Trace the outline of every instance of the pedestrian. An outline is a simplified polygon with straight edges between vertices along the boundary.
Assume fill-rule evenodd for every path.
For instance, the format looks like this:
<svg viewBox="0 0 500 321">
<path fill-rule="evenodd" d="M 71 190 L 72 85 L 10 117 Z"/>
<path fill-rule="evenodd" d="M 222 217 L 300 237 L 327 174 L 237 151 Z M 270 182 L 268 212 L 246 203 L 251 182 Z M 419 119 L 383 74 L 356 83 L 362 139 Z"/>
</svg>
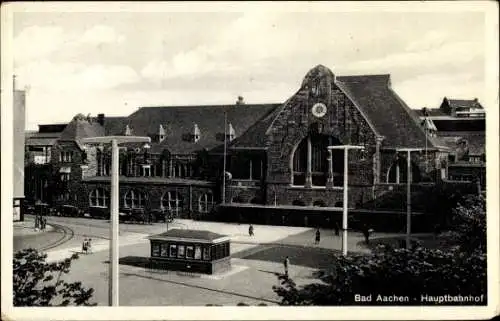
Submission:
<svg viewBox="0 0 500 321">
<path fill-rule="evenodd" d="M 338 223 L 339 222 L 335 222 L 335 235 L 338 236 L 339 236 L 340 232 L 340 227 Z"/>
<path fill-rule="evenodd" d="M 315 244 L 319 244 L 320 242 L 320 232 L 319 227 L 316 231 L 315 236 Z"/>
<path fill-rule="evenodd" d="M 83 242 L 82 243 L 82 252 L 83 254 L 87 254 L 88 248 L 87 238 L 84 238 Z"/>
<path fill-rule="evenodd" d="M 367 225 L 365 224 L 364 223 L 362 230 L 363 235 L 364 235 L 366 245 L 367 244 L 369 244 L 369 240 L 370 234 L 374 231 L 373 229 L 369 229 Z"/>
<path fill-rule="evenodd" d="M 250 224 L 248 232 L 249 232 L 249 236 L 254 236 L 254 228 L 252 224 Z"/>
<path fill-rule="evenodd" d="M 285 275 L 288 279 L 288 270 L 290 263 L 289 257 L 287 255 L 283 263 L 284 265 L 284 269 Z"/>
<path fill-rule="evenodd" d="M 92 240 L 90 237 L 87 242 L 88 242 L 87 245 L 87 251 L 88 253 L 92 253 Z"/>
</svg>

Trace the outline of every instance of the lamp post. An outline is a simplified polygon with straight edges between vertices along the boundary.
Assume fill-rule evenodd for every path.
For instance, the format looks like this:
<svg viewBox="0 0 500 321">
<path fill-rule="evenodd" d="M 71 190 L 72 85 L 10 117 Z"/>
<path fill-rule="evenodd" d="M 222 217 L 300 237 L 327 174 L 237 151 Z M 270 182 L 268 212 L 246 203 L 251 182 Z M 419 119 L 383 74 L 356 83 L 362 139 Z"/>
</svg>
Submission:
<svg viewBox="0 0 500 321">
<path fill-rule="evenodd" d="M 111 221 L 110 228 L 110 252 L 109 279 L 108 284 L 109 288 L 108 292 L 109 306 L 119 306 L 119 260 L 118 244 L 119 228 L 119 155 L 118 144 L 125 143 L 140 143 L 144 142 L 148 143 L 152 140 L 148 137 L 126 136 L 104 136 L 102 137 L 96 137 L 88 138 L 81 140 L 85 144 L 100 144 L 111 143 L 112 147 L 111 185 L 111 200 L 110 217 Z"/>
<path fill-rule="evenodd" d="M 344 166 L 343 189 L 343 234 L 342 241 L 343 239 L 342 248 L 343 256 L 347 256 L 347 249 L 348 245 L 347 240 L 348 232 L 347 234 L 348 224 L 348 152 L 350 149 L 357 150 L 361 150 L 365 148 L 363 146 L 349 145 L 339 145 L 335 146 L 328 146 L 327 148 L 328 150 L 339 149 L 344 149 Z"/>
<path fill-rule="evenodd" d="M 406 240 L 406 248 L 409 249 L 411 244 L 411 238 L 410 240 L 411 234 L 411 183 L 412 179 L 411 166 L 411 152 L 420 152 L 423 150 L 420 148 L 403 148 L 395 150 L 398 152 L 407 152 L 407 217 Z"/>
</svg>

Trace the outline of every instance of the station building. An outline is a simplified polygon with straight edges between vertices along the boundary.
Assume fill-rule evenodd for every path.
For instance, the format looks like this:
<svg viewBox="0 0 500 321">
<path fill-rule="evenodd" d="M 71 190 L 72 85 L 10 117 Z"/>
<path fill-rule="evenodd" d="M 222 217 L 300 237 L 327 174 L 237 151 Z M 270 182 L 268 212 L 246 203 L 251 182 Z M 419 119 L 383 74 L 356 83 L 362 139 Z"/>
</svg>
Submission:
<svg viewBox="0 0 500 321">
<path fill-rule="evenodd" d="M 238 211 L 248 207 L 265 209 L 274 208 L 315 211 L 339 211 L 342 206 L 344 155 L 342 150 L 329 151 L 327 147 L 346 144 L 364 146 L 363 150 L 349 152 L 349 193 L 348 206 L 355 210 L 404 184 L 407 179 L 407 163 L 405 154 L 398 151 L 404 148 L 417 148 L 423 151 L 411 154 L 411 179 L 413 184 L 433 184 L 447 178 L 450 147 L 436 135 L 430 135 L 422 124 L 418 113 L 408 107 L 392 88 L 390 75 L 337 76 L 324 66 L 318 65 L 307 73 L 295 93 L 283 103 L 269 104 L 247 104 L 241 99 L 230 105 L 202 106 L 172 106 L 142 107 L 127 117 L 110 117 L 100 114 L 96 117 L 78 115 L 66 125 L 51 147 L 50 167 L 54 177 L 51 199 L 53 203 L 74 205 L 86 210 L 94 208 L 109 208 L 111 154 L 108 146 L 89 146 L 82 143 L 83 138 L 107 135 L 131 135 L 151 137 L 151 144 L 127 144 L 120 147 L 120 208 L 166 209 L 178 217 L 192 218 L 211 215 L 216 207 Z"/>
</svg>

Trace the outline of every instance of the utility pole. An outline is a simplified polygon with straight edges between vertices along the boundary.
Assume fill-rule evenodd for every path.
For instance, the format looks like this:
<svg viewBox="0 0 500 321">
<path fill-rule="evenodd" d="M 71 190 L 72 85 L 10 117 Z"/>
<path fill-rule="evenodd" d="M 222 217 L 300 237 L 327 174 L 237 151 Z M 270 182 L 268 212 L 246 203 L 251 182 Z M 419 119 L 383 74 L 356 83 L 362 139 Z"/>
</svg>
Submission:
<svg viewBox="0 0 500 321">
<path fill-rule="evenodd" d="M 343 256 L 347 256 L 347 252 L 348 244 L 347 240 L 348 234 L 348 152 L 350 149 L 361 150 L 365 148 L 363 146 L 347 145 L 337 145 L 333 146 L 328 146 L 327 148 L 328 150 L 337 149 L 344 149 L 344 166 L 343 189 L 343 225 L 342 250 Z"/>
<path fill-rule="evenodd" d="M 411 152 L 421 152 L 423 149 L 415 148 L 403 148 L 401 149 L 397 149 L 397 152 L 407 152 L 407 212 L 406 243 L 406 248 L 409 249 L 411 245 L 411 183 L 412 179 L 411 164 Z"/>
<path fill-rule="evenodd" d="M 119 155 L 118 144 L 123 143 L 139 143 L 141 142 L 150 143 L 151 139 L 148 137 L 126 136 L 104 136 L 102 137 L 95 137 L 83 139 L 83 144 L 98 144 L 111 143 L 112 147 L 111 187 L 110 218 L 110 250 L 109 254 L 110 258 L 109 269 L 109 279 L 108 284 L 109 288 L 108 293 L 109 306 L 119 306 L 119 222 Z"/>
</svg>

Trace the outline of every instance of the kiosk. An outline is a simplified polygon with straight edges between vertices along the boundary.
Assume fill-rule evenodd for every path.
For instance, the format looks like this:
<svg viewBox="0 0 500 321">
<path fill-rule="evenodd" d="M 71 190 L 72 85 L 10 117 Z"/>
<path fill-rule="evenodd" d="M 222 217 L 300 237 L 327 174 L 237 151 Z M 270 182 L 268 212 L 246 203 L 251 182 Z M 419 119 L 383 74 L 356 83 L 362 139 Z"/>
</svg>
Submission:
<svg viewBox="0 0 500 321">
<path fill-rule="evenodd" d="M 230 269 L 231 265 L 230 260 L 230 239 L 228 236 L 215 233 L 209 231 L 181 229 L 173 229 L 164 233 L 154 235 L 149 237 L 151 248 L 150 267 L 168 270 L 209 274 L 213 274 Z"/>
</svg>

